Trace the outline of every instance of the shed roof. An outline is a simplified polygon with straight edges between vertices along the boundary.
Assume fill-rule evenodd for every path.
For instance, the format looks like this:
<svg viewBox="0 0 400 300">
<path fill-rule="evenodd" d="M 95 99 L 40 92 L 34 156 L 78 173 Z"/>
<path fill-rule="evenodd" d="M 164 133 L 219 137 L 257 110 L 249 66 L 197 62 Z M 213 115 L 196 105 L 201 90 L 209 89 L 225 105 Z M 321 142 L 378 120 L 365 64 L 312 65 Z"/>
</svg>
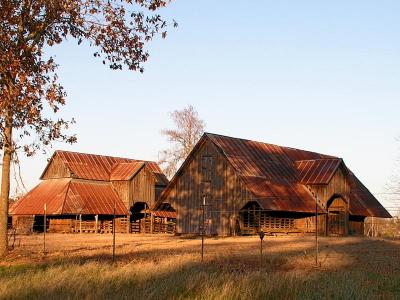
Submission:
<svg viewBox="0 0 400 300">
<path fill-rule="evenodd" d="M 144 161 L 132 159 L 99 155 L 66 151 L 56 150 L 41 177 L 42 180 L 49 166 L 54 158 L 57 157 L 62 160 L 73 176 L 75 178 L 104 181 L 109 181 L 111 177 L 118 178 L 124 178 L 128 177 L 134 173 L 139 166 L 135 163 L 142 163 L 147 165 L 154 175 L 156 179 L 156 184 L 161 185 L 168 185 L 168 180 L 156 162 L 148 161 Z M 124 179 L 115 179 L 119 181 Z M 132 172 L 131 174 L 127 173 Z"/>
<path fill-rule="evenodd" d="M 50 179 L 42 182 L 15 203 L 10 209 L 10 215 L 44 215 L 44 206 L 46 205 L 47 209 L 46 213 L 50 215 L 71 214 L 75 215 L 79 214 L 88 215 L 109 215 L 114 213 L 114 202 L 116 215 L 126 215 L 129 213 L 121 200 L 111 187 L 111 183 L 103 182 L 92 182 L 67 178 L 65 179 Z"/>
</svg>

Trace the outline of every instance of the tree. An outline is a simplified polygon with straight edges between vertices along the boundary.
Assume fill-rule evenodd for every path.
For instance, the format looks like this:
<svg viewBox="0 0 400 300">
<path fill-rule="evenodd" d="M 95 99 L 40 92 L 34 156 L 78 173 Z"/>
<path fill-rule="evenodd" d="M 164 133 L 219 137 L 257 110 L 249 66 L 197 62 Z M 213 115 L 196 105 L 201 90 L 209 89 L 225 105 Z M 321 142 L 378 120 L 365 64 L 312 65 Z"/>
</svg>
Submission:
<svg viewBox="0 0 400 300">
<path fill-rule="evenodd" d="M 71 143 L 76 142 L 76 137 L 65 133 L 74 120 L 69 121 L 53 117 L 65 103 L 66 94 L 57 77 L 57 65 L 54 59 L 45 55 L 45 50 L 68 39 L 77 41 L 79 46 L 83 41 L 94 48 L 93 55 L 114 70 L 119 70 L 125 67 L 130 70 L 143 72 L 143 63 L 150 57 L 144 45 L 159 33 L 165 39 L 167 24 L 155 11 L 167 4 L 170 0 L 0 0 L 0 133 L 0 146 L 3 151 L 3 159 L 0 204 L 0 257 L 7 252 L 7 224 L 8 202 L 10 190 L 10 167 L 13 157 L 17 150 L 21 149 L 29 156 L 56 140 Z"/>
<path fill-rule="evenodd" d="M 399 156 L 395 163 L 395 169 L 394 173 L 391 177 L 389 182 L 386 187 L 389 200 L 393 203 L 393 210 L 397 216 L 398 217 L 400 217 L 400 164 L 400 147 L 399 149 Z M 400 143 L 400 138 L 399 136 L 396 140 Z"/>
<path fill-rule="evenodd" d="M 203 134 L 205 127 L 205 122 L 199 118 L 198 113 L 191 104 L 182 110 L 176 110 L 170 114 L 173 121 L 175 123 L 176 129 L 166 129 L 161 131 L 162 134 L 167 137 L 167 140 L 172 144 L 171 148 L 161 151 L 160 154 L 159 164 L 163 167 L 163 170 L 167 177 L 171 178 L 176 172 L 178 168 L 190 153 Z"/>
</svg>

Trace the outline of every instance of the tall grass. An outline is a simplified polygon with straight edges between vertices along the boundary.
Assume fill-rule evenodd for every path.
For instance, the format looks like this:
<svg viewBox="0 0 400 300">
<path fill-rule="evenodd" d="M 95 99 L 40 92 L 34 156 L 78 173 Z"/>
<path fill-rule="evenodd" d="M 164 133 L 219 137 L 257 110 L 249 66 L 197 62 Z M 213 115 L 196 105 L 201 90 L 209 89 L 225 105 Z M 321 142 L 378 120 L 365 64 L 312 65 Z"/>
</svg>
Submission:
<svg viewBox="0 0 400 300">
<path fill-rule="evenodd" d="M 209 253 L 205 262 L 201 265 L 198 255 L 186 243 L 196 246 L 193 241 L 174 244 L 183 251 L 178 252 L 172 247 L 156 253 L 150 249 L 146 252 L 128 251 L 132 245 L 125 245 L 127 255 L 119 258 L 118 264 L 112 264 L 107 256 L 102 254 L 89 257 L 77 254 L 69 256 L 59 255 L 34 263 L 12 264 L 0 267 L 0 298 L 5 299 L 232 299 L 400 299 L 400 261 L 392 261 L 396 256 L 399 244 L 386 244 L 382 247 L 376 243 L 357 243 L 350 246 L 334 241 L 325 240 L 325 248 L 336 247 L 330 252 L 322 250 L 321 259 L 335 253 L 334 261 L 325 260 L 323 266 L 319 268 L 313 267 L 313 257 L 300 249 L 294 254 L 275 252 L 271 241 L 270 252 L 266 252 L 261 269 L 257 251 L 233 252 L 244 240 L 217 241 L 215 246 L 209 246 Z M 340 264 L 340 260 L 346 260 L 346 251 L 338 252 L 341 246 L 352 250 L 352 258 L 345 264 Z M 225 243 L 231 243 L 232 248 L 225 248 Z M 219 252 L 219 248 L 232 250 Z M 364 249 L 374 244 L 376 248 Z M 356 249 L 361 255 L 357 256 Z M 339 243 L 339 249 L 335 243 Z"/>
</svg>

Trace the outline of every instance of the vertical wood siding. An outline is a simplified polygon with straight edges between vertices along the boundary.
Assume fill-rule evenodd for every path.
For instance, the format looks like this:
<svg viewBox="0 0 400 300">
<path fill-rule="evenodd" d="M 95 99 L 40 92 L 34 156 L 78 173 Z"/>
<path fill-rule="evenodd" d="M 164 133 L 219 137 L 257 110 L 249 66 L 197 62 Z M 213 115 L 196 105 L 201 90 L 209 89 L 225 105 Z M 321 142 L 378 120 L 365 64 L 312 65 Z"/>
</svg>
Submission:
<svg viewBox="0 0 400 300">
<path fill-rule="evenodd" d="M 71 177 L 71 175 L 68 169 L 62 160 L 58 158 L 57 157 L 57 156 L 52 159 L 52 160 L 45 173 L 42 179 L 44 180 L 49 179 L 66 178 Z"/>
<path fill-rule="evenodd" d="M 148 206 L 152 207 L 155 203 L 155 179 L 154 177 L 147 168 L 142 168 L 142 170 L 134 177 L 130 183 L 129 187 L 130 201 L 131 206 L 137 202 L 145 202 Z"/>
<path fill-rule="evenodd" d="M 113 181 L 112 184 L 113 187 L 116 192 L 121 200 L 122 200 L 128 210 L 129 210 L 132 205 L 131 203 L 130 186 L 129 181 Z"/>
<path fill-rule="evenodd" d="M 202 196 L 205 190 L 210 194 L 207 198 L 206 217 L 209 221 L 207 229 L 207 234 L 229 235 L 233 233 L 234 226 L 236 221 L 239 217 L 239 210 L 249 201 L 251 201 L 251 195 L 243 185 L 231 166 L 228 163 L 225 157 L 218 152 L 216 148 L 210 141 L 206 140 L 206 142 L 194 153 L 185 167 L 178 176 L 167 197 L 166 202 L 170 203 L 177 213 L 177 233 L 199 233 L 202 211 L 201 207 L 202 203 Z M 204 161 L 213 166 L 211 173 L 209 182 L 203 182 L 205 174 L 202 164 Z M 210 163 L 209 157 L 212 157 L 212 163 Z M 202 158 L 207 156 L 207 160 Z"/>
<path fill-rule="evenodd" d="M 154 205 L 156 199 L 156 195 L 155 178 L 147 168 L 143 168 L 131 181 L 113 181 L 112 183 L 113 187 L 126 206 L 129 211 L 135 202 L 144 202 L 150 207 Z"/>
<path fill-rule="evenodd" d="M 335 206 L 338 202 L 347 201 L 344 202 L 346 218 L 343 229 L 347 234 L 349 227 L 348 217 L 349 215 L 349 201 L 351 201 L 348 196 L 350 193 L 350 186 L 341 168 L 339 168 L 334 175 L 328 185 L 313 185 L 309 186 L 314 193 L 318 195 L 318 199 L 324 203 L 325 207 L 329 204 Z M 296 226 L 306 232 L 315 232 L 315 216 L 311 216 L 303 219 L 296 220 Z M 330 234 L 328 226 L 328 215 L 318 215 L 318 232 L 322 234 Z M 339 199 L 335 199 L 332 203 L 327 203 L 334 195 L 341 196 L 343 200 Z"/>
<path fill-rule="evenodd" d="M 314 193 L 318 194 L 318 199 L 324 203 L 325 204 L 327 204 L 328 200 L 335 194 L 339 194 L 345 197 L 350 193 L 350 187 L 342 170 L 339 168 L 334 175 L 328 185 L 318 185 L 310 186 Z M 345 200 L 348 201 L 348 199 Z"/>
</svg>

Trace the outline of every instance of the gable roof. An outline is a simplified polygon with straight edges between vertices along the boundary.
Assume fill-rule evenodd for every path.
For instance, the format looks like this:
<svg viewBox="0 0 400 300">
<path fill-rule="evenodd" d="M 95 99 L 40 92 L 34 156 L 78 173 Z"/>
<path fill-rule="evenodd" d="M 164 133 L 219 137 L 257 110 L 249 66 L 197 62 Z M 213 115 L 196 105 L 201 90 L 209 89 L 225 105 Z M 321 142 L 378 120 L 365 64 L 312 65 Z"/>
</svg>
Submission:
<svg viewBox="0 0 400 300">
<path fill-rule="evenodd" d="M 132 178 L 136 170 L 139 166 L 135 163 L 141 163 L 146 164 L 155 176 L 157 185 L 168 185 L 168 180 L 156 162 L 136 160 L 132 159 L 92 154 L 56 150 L 41 176 L 40 179 L 44 177 L 48 168 L 55 157 L 61 159 L 74 178 L 103 181 L 109 181 L 112 176 L 116 178 Z M 128 164 L 126 165 L 119 165 L 121 164 Z"/>
<path fill-rule="evenodd" d="M 366 189 L 361 187 L 361 183 L 353 178 L 354 174 L 350 172 L 344 164 L 341 158 L 303 150 L 248 140 L 207 133 L 205 133 L 201 139 L 161 196 L 159 202 L 163 201 L 168 193 L 170 188 L 176 181 L 182 170 L 194 154 L 205 141 L 210 140 L 217 148 L 222 155 L 226 158 L 246 187 L 255 199 L 262 201 L 264 209 L 282 211 L 315 212 L 315 198 L 305 185 L 311 184 L 327 184 L 341 164 L 348 171 L 352 189 L 350 208 L 350 212 L 355 215 L 385 217 L 390 217 L 390 215 L 373 195 Z"/>
<path fill-rule="evenodd" d="M 145 165 L 145 163 L 143 162 L 131 162 L 127 163 L 119 163 L 115 164 L 112 170 L 110 176 L 110 181 L 128 180 L 132 179 Z"/>
<path fill-rule="evenodd" d="M 10 207 L 9 213 L 12 215 L 44 215 L 44 207 L 46 204 L 48 215 L 71 214 L 75 215 L 79 214 L 90 215 L 109 215 L 114 213 L 114 202 L 116 215 L 125 215 L 129 214 L 124 204 L 112 188 L 110 183 L 98 181 L 94 182 L 83 181 L 67 178 L 63 179 L 53 179 L 45 180 L 38 185 Z"/>
<path fill-rule="evenodd" d="M 328 184 L 334 175 L 341 164 L 343 159 L 335 158 L 330 158 L 328 159 L 300 160 L 295 162 L 295 165 L 298 171 L 299 182 L 303 184 L 309 185 L 313 185 Z"/>
</svg>

